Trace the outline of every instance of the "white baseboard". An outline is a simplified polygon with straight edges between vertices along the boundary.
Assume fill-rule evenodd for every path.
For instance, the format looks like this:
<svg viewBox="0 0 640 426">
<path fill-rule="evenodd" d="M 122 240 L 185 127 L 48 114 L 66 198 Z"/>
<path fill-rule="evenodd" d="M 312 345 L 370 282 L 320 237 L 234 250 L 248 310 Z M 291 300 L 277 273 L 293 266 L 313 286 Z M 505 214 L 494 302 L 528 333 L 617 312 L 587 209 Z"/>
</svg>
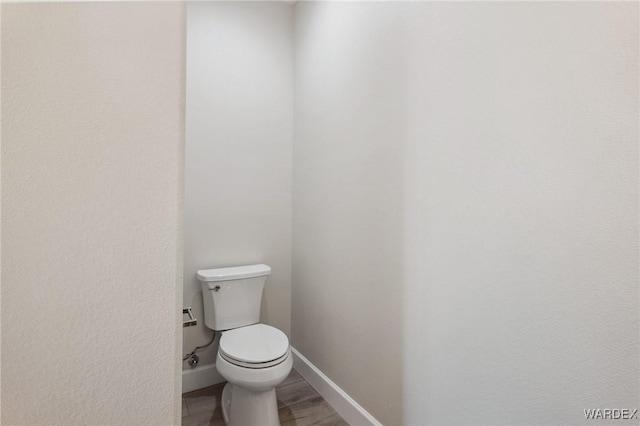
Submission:
<svg viewBox="0 0 640 426">
<path fill-rule="evenodd" d="M 331 380 L 299 352 L 293 346 L 291 350 L 294 356 L 294 367 L 306 381 L 312 385 L 315 389 L 336 411 L 350 426 L 383 426 L 377 420 Z"/>
<path fill-rule="evenodd" d="M 184 393 L 221 383 L 225 382 L 225 380 L 217 371 L 215 364 L 207 364 L 190 369 L 182 371 L 182 393 Z"/>
</svg>

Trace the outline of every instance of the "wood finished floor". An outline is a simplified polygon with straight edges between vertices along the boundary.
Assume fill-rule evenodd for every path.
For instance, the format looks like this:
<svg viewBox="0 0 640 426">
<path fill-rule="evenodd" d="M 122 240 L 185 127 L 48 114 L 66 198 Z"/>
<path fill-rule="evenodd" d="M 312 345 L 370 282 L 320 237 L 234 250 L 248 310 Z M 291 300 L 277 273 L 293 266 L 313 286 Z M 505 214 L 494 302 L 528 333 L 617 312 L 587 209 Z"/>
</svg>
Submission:
<svg viewBox="0 0 640 426">
<path fill-rule="evenodd" d="M 292 370 L 286 380 L 276 388 L 280 420 L 283 426 L 349 426 L 335 411 L 296 371 Z M 183 394 L 182 405 L 182 426 L 201 426 L 205 425 L 224 426 L 220 404 L 224 383 Z"/>
</svg>

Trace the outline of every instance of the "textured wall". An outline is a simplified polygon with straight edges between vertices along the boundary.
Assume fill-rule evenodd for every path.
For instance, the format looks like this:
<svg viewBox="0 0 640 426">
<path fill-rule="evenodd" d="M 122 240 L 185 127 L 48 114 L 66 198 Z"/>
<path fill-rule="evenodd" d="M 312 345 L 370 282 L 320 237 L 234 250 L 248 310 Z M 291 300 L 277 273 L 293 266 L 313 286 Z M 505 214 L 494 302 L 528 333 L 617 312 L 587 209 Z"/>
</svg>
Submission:
<svg viewBox="0 0 640 426">
<path fill-rule="evenodd" d="M 192 306 L 200 325 L 184 329 L 184 353 L 208 341 L 212 333 L 204 326 L 201 288 L 195 274 L 198 269 L 259 263 L 264 263 L 273 267 L 263 295 L 262 321 L 279 328 L 289 335 L 291 304 L 291 193 L 293 113 L 292 47 L 293 12 L 291 4 L 276 2 L 194 2 L 187 5 L 187 89 L 186 124 L 184 302 Z M 215 361 L 216 346 L 199 352 L 202 365 Z"/>
<path fill-rule="evenodd" d="M 404 364 L 405 414 L 407 424 L 560 424 L 586 424 L 584 408 L 637 408 L 639 403 L 638 212 L 638 3 L 572 2 L 492 3 L 415 4 L 407 20 L 407 100 L 404 239 Z"/>
<path fill-rule="evenodd" d="M 294 153 L 293 345 L 384 424 L 438 425 L 455 424 L 585 424 L 584 408 L 637 408 L 639 396 L 638 295 L 638 3 L 573 3 L 444 2 L 366 3 L 299 2 L 296 6 L 296 127 Z"/>
<path fill-rule="evenodd" d="M 400 8 L 394 3 L 301 3 L 296 4 L 295 103 L 292 329 L 293 345 L 353 398 L 380 421 L 389 425 L 402 425 L 402 250 L 403 154 L 402 150 L 403 118 L 401 64 L 402 56 Z"/>
<path fill-rule="evenodd" d="M 2 12 L 2 421 L 5 425 L 70 424 L 179 424 L 179 310 L 181 303 L 178 228 L 180 220 L 182 153 L 183 146 L 184 22 L 183 5 L 176 3 L 106 3 L 4 4 Z"/>
</svg>

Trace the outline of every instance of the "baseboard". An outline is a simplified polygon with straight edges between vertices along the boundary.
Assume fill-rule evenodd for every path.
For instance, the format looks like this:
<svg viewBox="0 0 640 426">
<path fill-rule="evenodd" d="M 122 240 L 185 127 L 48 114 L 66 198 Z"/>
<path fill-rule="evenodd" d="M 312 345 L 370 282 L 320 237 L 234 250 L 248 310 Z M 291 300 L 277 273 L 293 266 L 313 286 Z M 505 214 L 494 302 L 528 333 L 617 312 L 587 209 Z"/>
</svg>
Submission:
<svg viewBox="0 0 640 426">
<path fill-rule="evenodd" d="M 182 370 L 182 393 L 184 393 L 225 382 L 225 380 L 217 371 L 215 364 L 206 364 L 187 370 Z"/>
<path fill-rule="evenodd" d="M 383 426 L 376 419 L 339 387 L 298 351 L 292 347 L 291 350 L 294 356 L 294 367 L 300 374 L 340 415 L 350 426 Z"/>
</svg>

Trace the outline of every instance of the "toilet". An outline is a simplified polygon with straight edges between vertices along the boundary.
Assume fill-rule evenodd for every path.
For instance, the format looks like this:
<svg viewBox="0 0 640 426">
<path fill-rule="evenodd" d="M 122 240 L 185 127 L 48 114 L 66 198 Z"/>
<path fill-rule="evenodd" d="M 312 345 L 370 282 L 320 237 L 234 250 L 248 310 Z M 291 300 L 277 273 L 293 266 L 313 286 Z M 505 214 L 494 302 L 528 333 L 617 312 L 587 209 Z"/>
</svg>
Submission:
<svg viewBox="0 0 640 426">
<path fill-rule="evenodd" d="M 261 302 L 264 285 L 271 269 L 268 265 L 254 265 L 201 270 L 196 273 L 201 283 L 203 293 L 205 326 L 221 333 L 216 361 L 216 369 L 227 381 L 222 394 L 222 415 L 227 426 L 275 426 L 280 425 L 275 387 L 287 377 L 292 367 L 292 357 L 287 336 L 279 329 L 259 322 Z"/>
</svg>

